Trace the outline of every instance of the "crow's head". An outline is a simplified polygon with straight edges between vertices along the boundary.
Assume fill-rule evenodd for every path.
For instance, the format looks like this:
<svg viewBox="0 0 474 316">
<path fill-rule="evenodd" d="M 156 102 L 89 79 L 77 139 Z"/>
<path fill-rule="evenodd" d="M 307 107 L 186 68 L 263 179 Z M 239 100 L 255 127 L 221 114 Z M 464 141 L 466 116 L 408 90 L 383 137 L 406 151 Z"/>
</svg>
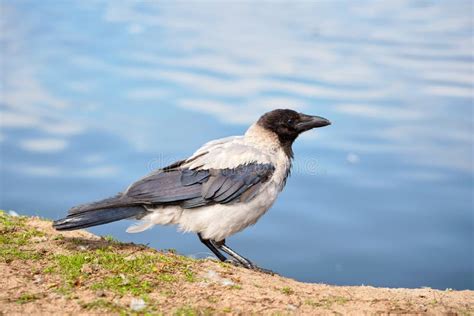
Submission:
<svg viewBox="0 0 474 316">
<path fill-rule="evenodd" d="M 263 115 L 259 120 L 257 124 L 269 131 L 274 132 L 278 137 L 283 147 L 284 146 L 291 146 L 292 144 L 300 134 L 315 128 L 323 127 L 331 124 L 330 120 L 317 116 L 311 116 L 287 109 L 277 109 L 279 110 L 274 110 Z"/>
</svg>

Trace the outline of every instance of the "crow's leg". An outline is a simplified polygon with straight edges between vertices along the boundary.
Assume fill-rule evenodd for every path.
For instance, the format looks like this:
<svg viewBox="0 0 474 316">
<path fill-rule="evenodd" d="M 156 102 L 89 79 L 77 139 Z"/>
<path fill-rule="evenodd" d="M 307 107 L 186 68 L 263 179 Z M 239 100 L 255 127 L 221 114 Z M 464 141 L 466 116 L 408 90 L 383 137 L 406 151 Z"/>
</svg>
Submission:
<svg viewBox="0 0 474 316">
<path fill-rule="evenodd" d="M 241 265 L 249 269 L 253 269 L 255 266 L 252 262 L 239 254 L 233 250 L 225 244 L 225 240 L 219 242 L 213 241 L 212 242 L 215 247 L 229 255 L 231 257 Z"/>
<path fill-rule="evenodd" d="M 227 254 L 231 257 L 240 265 L 248 269 L 250 269 L 258 271 L 269 274 L 273 275 L 277 274 L 273 272 L 273 271 L 261 268 L 256 265 L 246 258 L 242 256 L 233 250 L 225 244 L 225 240 L 218 242 L 210 241 L 220 250 L 221 250 Z"/>
<path fill-rule="evenodd" d="M 198 236 L 201 242 L 207 247 L 216 255 L 219 260 L 223 262 L 227 261 L 227 259 L 215 246 L 210 240 L 206 239 L 205 240 L 199 232 L 198 235 Z"/>
</svg>

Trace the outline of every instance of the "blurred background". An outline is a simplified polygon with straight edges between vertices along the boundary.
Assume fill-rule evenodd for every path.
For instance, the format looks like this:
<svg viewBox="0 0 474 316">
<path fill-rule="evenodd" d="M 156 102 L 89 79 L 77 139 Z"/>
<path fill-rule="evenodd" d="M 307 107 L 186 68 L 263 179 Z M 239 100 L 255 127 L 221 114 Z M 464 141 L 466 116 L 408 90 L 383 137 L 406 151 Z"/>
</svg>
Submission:
<svg viewBox="0 0 474 316">
<path fill-rule="evenodd" d="M 273 209 L 253 227 L 229 239 L 230 245 L 262 266 L 303 281 L 345 285 L 474 289 L 473 114 L 473 1 L 365 1 L 265 2 L 210 2 L 11 0 L 1 0 L 0 23 L 1 62 L 0 109 L 1 132 L 0 208 L 55 219 L 62 217 L 71 206 L 113 195 L 149 171 L 190 155 L 207 140 L 240 134 L 263 113 L 275 108 L 291 108 L 331 119 L 333 126 L 306 134 L 295 145 L 296 158 L 292 177 Z M 162 249 L 175 248 L 180 253 L 202 258 L 211 255 L 194 235 L 177 233 L 174 227 L 159 227 L 135 236 L 123 232 L 132 222 L 125 221 L 91 229 L 95 233 Z"/>
</svg>

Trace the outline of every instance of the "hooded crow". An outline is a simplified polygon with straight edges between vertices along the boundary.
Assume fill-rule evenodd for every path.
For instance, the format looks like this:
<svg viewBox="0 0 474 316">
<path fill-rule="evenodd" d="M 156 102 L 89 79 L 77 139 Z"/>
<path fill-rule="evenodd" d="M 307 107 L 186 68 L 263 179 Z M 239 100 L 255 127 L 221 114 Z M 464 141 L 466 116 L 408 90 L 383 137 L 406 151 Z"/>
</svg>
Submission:
<svg viewBox="0 0 474 316">
<path fill-rule="evenodd" d="M 241 136 L 230 137 L 212 141 L 200 148 L 189 158 L 153 172 L 129 186 L 126 190 L 111 198 L 71 208 L 66 218 L 54 222 L 53 227 L 60 231 L 76 230 L 108 223 L 124 219 L 139 219 L 139 223 L 127 229 L 128 233 L 137 233 L 149 229 L 158 224 L 163 225 L 176 224 L 181 231 L 197 233 L 200 240 L 206 246 L 222 261 L 227 261 L 226 254 L 231 258 L 230 262 L 251 269 L 260 269 L 250 261 L 229 248 L 225 242 L 226 238 L 256 223 L 261 216 L 269 210 L 284 187 L 291 170 L 293 156 L 292 145 L 299 135 L 314 128 L 323 127 L 332 123 L 323 117 L 307 115 L 290 110 L 279 109 L 266 113 Z"/>
</svg>

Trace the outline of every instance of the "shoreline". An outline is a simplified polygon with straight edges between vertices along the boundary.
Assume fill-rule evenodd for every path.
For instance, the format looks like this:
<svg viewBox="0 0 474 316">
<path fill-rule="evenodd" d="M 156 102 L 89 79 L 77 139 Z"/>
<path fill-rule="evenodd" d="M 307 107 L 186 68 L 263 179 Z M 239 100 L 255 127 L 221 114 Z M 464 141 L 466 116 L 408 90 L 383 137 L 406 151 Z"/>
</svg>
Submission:
<svg viewBox="0 0 474 316">
<path fill-rule="evenodd" d="M 365 286 L 338 286 L 304 283 L 280 276 L 273 276 L 232 266 L 208 259 L 204 260 L 193 259 L 168 252 L 161 252 L 142 245 L 121 243 L 108 237 L 99 237 L 85 231 L 63 232 L 59 233 L 52 229 L 50 221 L 33 217 L 12 217 L 0 211 L 0 289 L 0 315 L 19 314 L 70 314 L 74 313 L 85 314 L 191 315 L 292 314 L 399 314 L 474 315 L 474 291 L 433 290 L 428 288 L 414 289 L 394 289 Z"/>
</svg>

